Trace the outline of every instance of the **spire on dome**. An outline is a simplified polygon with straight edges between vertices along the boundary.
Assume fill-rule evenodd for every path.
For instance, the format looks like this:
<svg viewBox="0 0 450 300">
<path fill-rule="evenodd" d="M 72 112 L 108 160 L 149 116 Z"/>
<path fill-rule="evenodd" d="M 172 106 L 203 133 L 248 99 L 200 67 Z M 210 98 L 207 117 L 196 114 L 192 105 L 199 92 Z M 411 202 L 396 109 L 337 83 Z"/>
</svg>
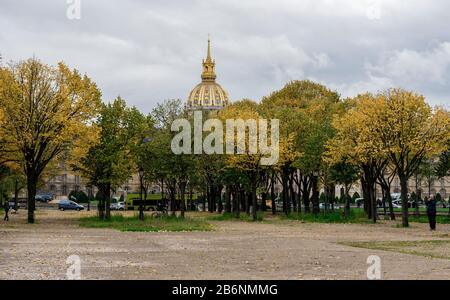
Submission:
<svg viewBox="0 0 450 300">
<path fill-rule="evenodd" d="M 203 70 L 201 78 L 202 78 L 202 81 L 215 81 L 216 77 L 215 70 L 215 62 L 211 57 L 211 43 L 209 35 L 208 36 L 208 41 L 207 56 L 206 60 L 203 60 Z"/>
<path fill-rule="evenodd" d="M 210 36 L 208 33 L 208 42 L 207 55 L 207 59 L 205 60 L 210 61 L 212 60 L 211 57 L 211 47 Z"/>
</svg>

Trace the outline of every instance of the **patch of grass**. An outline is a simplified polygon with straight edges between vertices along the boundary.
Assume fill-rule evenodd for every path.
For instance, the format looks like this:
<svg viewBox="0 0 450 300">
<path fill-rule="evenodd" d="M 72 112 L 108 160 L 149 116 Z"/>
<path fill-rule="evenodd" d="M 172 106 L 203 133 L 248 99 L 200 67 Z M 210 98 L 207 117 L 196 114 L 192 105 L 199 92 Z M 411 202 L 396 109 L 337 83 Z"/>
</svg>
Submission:
<svg viewBox="0 0 450 300">
<path fill-rule="evenodd" d="M 427 240 L 425 241 L 396 241 L 382 242 L 378 241 L 368 242 L 341 242 L 338 244 L 359 248 L 363 248 L 367 249 L 388 251 L 421 256 L 433 258 L 448 259 L 450 260 L 450 253 L 446 253 L 440 252 L 436 253 L 437 248 L 441 247 L 442 248 L 447 249 L 450 244 L 450 240 Z"/>
<path fill-rule="evenodd" d="M 138 215 L 131 217 L 126 217 L 120 214 L 112 215 L 110 220 L 101 220 L 97 217 L 88 217 L 80 219 L 80 226 L 88 228 L 110 228 L 125 232 L 178 232 L 201 231 L 209 231 L 213 229 L 212 226 L 203 220 L 198 219 L 184 218 L 173 216 L 162 216 L 158 218 L 147 216 L 146 215 L 144 221 L 139 220 Z"/>
<path fill-rule="evenodd" d="M 350 210 L 349 218 L 345 218 L 344 214 L 342 210 L 338 210 L 333 212 L 321 212 L 317 215 L 310 213 L 307 214 L 303 213 L 300 214 L 294 213 L 287 216 L 282 216 L 282 218 L 289 220 L 293 220 L 314 223 L 364 223 L 364 224 L 373 222 L 369 219 L 367 217 L 363 211 Z"/>
<path fill-rule="evenodd" d="M 409 220 L 410 222 L 423 223 L 428 223 L 428 217 L 426 216 L 421 216 L 417 217 L 413 216 L 414 217 L 410 217 Z M 439 224 L 450 224 L 450 218 L 446 216 L 437 216 L 436 219 L 436 223 Z"/>
<path fill-rule="evenodd" d="M 409 220 L 410 223 L 422 223 L 426 224 L 429 222 L 427 216 L 420 216 L 418 217 L 414 216 L 410 216 L 408 220 Z M 436 219 L 436 223 L 439 224 L 450 224 L 450 218 L 445 216 L 437 216 Z M 398 228 L 405 228 L 401 223 L 398 223 L 393 227 Z M 397 220 L 401 220 L 401 216 L 400 218 L 397 218 Z"/>
<path fill-rule="evenodd" d="M 447 208 L 437 207 L 436 210 L 439 213 L 448 213 L 449 211 L 449 209 Z M 426 213 L 426 207 L 419 207 L 419 212 L 422 213 Z M 402 209 L 400 208 L 395 208 L 393 209 L 394 213 L 401 213 L 402 211 Z M 411 213 L 413 213 L 415 212 L 415 208 L 410 208 L 407 210 Z M 379 209 L 380 213 L 382 210 L 380 207 Z M 389 213 L 389 208 L 387 208 L 387 212 Z"/>
<path fill-rule="evenodd" d="M 226 212 L 226 213 L 221 214 L 219 215 L 215 215 L 209 216 L 205 219 L 212 221 L 244 221 L 253 222 L 253 217 L 251 214 L 241 213 L 240 212 L 239 219 L 235 214 Z M 256 221 L 260 222 L 264 220 L 264 213 L 262 212 L 257 212 L 257 219 Z"/>
</svg>

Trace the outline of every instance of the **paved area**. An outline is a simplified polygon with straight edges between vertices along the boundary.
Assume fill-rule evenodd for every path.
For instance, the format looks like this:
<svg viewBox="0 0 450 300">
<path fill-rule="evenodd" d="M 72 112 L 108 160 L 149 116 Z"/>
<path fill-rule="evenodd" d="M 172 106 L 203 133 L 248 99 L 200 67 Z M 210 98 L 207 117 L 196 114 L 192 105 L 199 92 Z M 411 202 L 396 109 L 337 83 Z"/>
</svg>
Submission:
<svg viewBox="0 0 450 300">
<path fill-rule="evenodd" d="M 403 241 L 450 240 L 450 226 L 440 226 L 437 232 L 431 233 L 425 224 L 415 224 L 409 229 L 396 228 L 395 222 L 385 221 L 378 225 L 340 224 L 317 224 L 282 221 L 263 223 L 237 222 L 211 222 L 216 230 L 209 232 L 153 233 L 121 232 L 109 229 L 88 229 L 79 227 L 77 219 L 88 212 L 37 211 L 38 224 L 27 225 L 23 211 L 18 215 L 13 215 L 10 223 L 0 222 L 0 279 L 65 279 L 68 266 L 66 259 L 73 254 L 81 258 L 81 279 L 363 279 L 367 279 L 367 256 L 378 255 L 381 259 L 382 279 L 450 279 L 450 260 L 376 250 L 356 248 L 339 244 L 339 242 L 360 241 Z"/>
</svg>

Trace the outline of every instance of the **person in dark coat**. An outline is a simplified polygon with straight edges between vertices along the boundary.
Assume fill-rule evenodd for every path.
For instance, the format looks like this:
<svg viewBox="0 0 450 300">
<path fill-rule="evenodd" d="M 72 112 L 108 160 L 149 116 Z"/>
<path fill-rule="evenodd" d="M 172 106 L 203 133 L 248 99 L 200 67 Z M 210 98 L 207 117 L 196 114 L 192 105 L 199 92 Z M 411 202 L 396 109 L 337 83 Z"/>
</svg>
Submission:
<svg viewBox="0 0 450 300">
<path fill-rule="evenodd" d="M 9 221 L 9 215 L 8 217 L 9 210 L 10 208 L 9 203 L 10 202 L 6 201 L 4 203 L 4 208 L 5 214 L 4 221 Z"/>
<path fill-rule="evenodd" d="M 429 219 L 430 230 L 435 231 L 436 229 L 436 200 L 435 196 L 431 196 L 429 201 L 427 203 L 426 201 L 428 219 Z"/>
</svg>

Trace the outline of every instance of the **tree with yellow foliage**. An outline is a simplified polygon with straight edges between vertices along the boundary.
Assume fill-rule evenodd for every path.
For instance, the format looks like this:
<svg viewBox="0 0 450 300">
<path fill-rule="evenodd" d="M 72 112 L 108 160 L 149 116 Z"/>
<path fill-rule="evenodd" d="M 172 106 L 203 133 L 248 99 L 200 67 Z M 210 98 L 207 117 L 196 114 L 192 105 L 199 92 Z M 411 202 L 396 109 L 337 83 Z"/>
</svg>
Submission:
<svg viewBox="0 0 450 300">
<path fill-rule="evenodd" d="M 319 211 L 319 176 L 315 176 L 322 170 L 322 155 L 325 150 L 326 141 L 333 135 L 331 120 L 340 99 L 339 94 L 320 84 L 307 80 L 290 82 L 281 89 L 262 99 L 259 109 L 262 115 L 267 118 L 275 118 L 280 120 L 280 140 L 292 139 L 292 147 L 286 150 L 297 155 L 291 155 L 292 160 L 285 160 L 280 169 L 281 180 L 283 187 L 282 193 L 284 212 L 288 214 L 292 202 L 295 211 L 300 208 L 302 195 L 305 211 L 310 212 L 310 195 L 312 190 L 312 197 L 315 213 Z M 293 182 L 297 183 L 299 193 L 294 192 Z"/>
<path fill-rule="evenodd" d="M 101 102 L 101 94 L 95 83 L 89 77 L 80 75 L 78 71 L 69 69 L 65 64 L 59 63 L 57 67 L 48 66 L 35 59 L 30 59 L 23 62 L 10 64 L 7 68 L 0 68 L 0 105 L 3 115 L 3 119 L 0 126 L 1 152 L 2 161 L 17 165 L 23 172 L 27 180 L 28 202 L 28 223 L 34 223 L 35 197 L 38 182 L 49 163 L 60 157 L 69 153 L 78 156 L 86 154 L 90 144 L 95 142 L 97 135 L 96 129 L 91 125 L 93 120 L 97 115 L 98 108 Z"/>
<path fill-rule="evenodd" d="M 400 180 L 402 200 L 402 226 L 409 227 L 408 216 L 408 180 L 412 177 L 426 157 L 431 157 L 439 155 L 447 149 L 448 142 L 450 141 L 450 113 L 440 108 L 433 109 L 426 102 L 424 96 L 416 93 L 399 89 L 391 89 L 384 93 L 377 96 L 377 100 L 378 112 L 377 117 L 373 119 L 374 130 L 372 134 L 378 148 L 387 155 L 390 161 L 394 166 Z"/>
<path fill-rule="evenodd" d="M 246 128 L 245 141 L 244 141 L 246 149 L 245 153 L 229 155 L 226 159 L 227 166 L 234 169 L 237 169 L 246 176 L 250 184 L 250 188 L 252 203 L 252 211 L 253 219 L 257 220 L 257 214 L 256 210 L 257 206 L 257 190 L 262 169 L 260 162 L 262 157 L 261 153 L 251 154 L 248 152 L 250 135 L 248 126 Z M 228 120 L 240 119 L 245 121 L 252 120 L 259 120 L 259 115 L 257 111 L 257 103 L 250 100 L 242 100 L 244 101 L 237 102 L 232 105 L 227 107 L 220 112 L 219 116 L 223 121 Z M 235 146 L 236 148 L 238 136 L 233 132 L 235 141 L 236 141 Z"/>
<path fill-rule="evenodd" d="M 333 166 L 345 162 L 359 167 L 361 175 L 361 182 L 363 189 L 365 202 L 364 206 L 369 218 L 372 218 L 376 223 L 376 189 L 375 187 L 379 170 L 387 163 L 387 158 L 376 139 L 374 135 L 376 125 L 374 121 L 378 113 L 379 107 L 374 96 L 370 94 L 363 94 L 351 99 L 347 99 L 344 103 L 348 110 L 343 114 L 336 115 L 332 124 L 336 131 L 336 136 L 327 143 L 326 161 Z"/>
<path fill-rule="evenodd" d="M 351 100 L 354 104 L 345 115 L 336 118 L 333 123 L 337 133 L 334 139 L 329 142 L 328 147 L 327 159 L 334 162 L 349 161 L 359 166 L 363 172 L 362 183 L 368 191 L 365 197 L 369 199 L 372 217 L 376 220 L 375 190 L 375 183 L 384 170 L 388 167 L 396 173 L 401 182 L 402 204 L 402 225 L 408 227 L 408 189 L 407 182 L 420 166 L 421 162 L 427 157 L 438 155 L 444 151 L 450 138 L 450 122 L 449 113 L 442 109 L 432 109 L 425 101 L 424 97 L 415 93 L 398 89 L 392 89 L 377 95 L 368 94 L 360 95 Z"/>
</svg>

